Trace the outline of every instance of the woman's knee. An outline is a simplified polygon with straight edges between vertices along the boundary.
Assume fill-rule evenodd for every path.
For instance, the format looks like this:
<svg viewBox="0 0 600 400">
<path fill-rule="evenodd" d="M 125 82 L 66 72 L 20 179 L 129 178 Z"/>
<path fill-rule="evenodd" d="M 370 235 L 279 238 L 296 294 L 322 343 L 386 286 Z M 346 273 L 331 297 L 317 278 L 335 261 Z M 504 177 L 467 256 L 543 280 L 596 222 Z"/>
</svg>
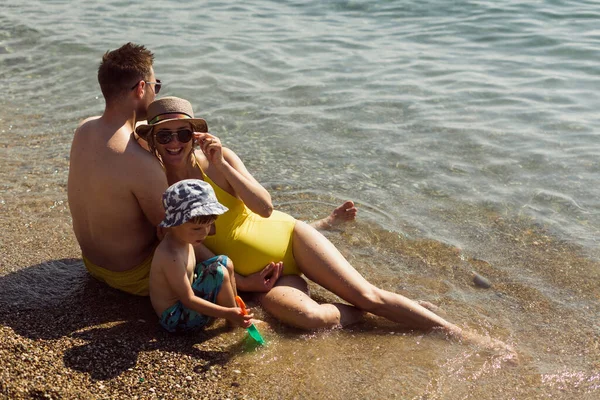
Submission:
<svg viewBox="0 0 600 400">
<path fill-rule="evenodd" d="M 330 304 L 320 304 L 311 299 L 308 294 L 308 289 L 307 282 L 299 276 L 289 275 L 280 278 L 275 287 L 268 292 L 260 295 L 259 299 L 264 309 L 278 319 L 287 324 L 301 329 L 310 330 L 335 327 L 339 323 L 340 319 L 340 314 L 336 307 Z"/>
<path fill-rule="evenodd" d="M 363 288 L 357 296 L 353 304 L 355 306 L 363 311 L 372 312 L 380 308 L 385 303 L 384 296 L 384 291 L 371 284 L 367 287 Z"/>
<path fill-rule="evenodd" d="M 332 328 L 338 326 L 340 323 L 340 314 L 338 309 L 332 304 L 319 304 L 321 305 L 316 305 L 299 310 L 298 314 L 291 324 L 298 328 L 306 330 L 312 330 Z"/>
</svg>

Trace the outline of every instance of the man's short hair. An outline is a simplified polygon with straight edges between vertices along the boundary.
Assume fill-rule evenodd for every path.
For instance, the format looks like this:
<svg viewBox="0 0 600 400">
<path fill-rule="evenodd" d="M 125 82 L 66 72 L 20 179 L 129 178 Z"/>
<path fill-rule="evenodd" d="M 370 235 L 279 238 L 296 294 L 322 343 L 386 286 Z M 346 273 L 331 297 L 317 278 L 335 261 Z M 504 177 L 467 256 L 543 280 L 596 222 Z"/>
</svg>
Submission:
<svg viewBox="0 0 600 400">
<path fill-rule="evenodd" d="M 113 51 L 107 51 L 104 55 L 98 69 L 98 81 L 104 97 L 107 101 L 113 100 L 131 88 L 136 82 L 150 78 L 151 70 L 154 60 L 154 54 L 148 50 L 142 45 L 137 45 L 130 42 Z"/>
</svg>

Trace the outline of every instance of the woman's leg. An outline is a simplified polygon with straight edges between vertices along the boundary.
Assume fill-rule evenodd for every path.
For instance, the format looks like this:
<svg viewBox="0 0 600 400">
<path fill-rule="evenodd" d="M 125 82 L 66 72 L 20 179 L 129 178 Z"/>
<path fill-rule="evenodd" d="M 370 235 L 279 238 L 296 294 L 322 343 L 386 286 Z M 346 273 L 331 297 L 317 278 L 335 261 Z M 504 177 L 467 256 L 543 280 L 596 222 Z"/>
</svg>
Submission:
<svg viewBox="0 0 600 400">
<path fill-rule="evenodd" d="M 346 326 L 357 322 L 362 319 L 363 312 L 352 306 L 340 303 L 328 304 L 319 304 L 309 297 L 307 283 L 302 277 L 295 275 L 282 276 L 270 291 L 261 294 L 257 297 L 263 308 L 270 314 L 279 320 L 289 325 L 299 328 L 309 330 Z"/>
<path fill-rule="evenodd" d="M 376 287 L 370 283 L 355 270 L 331 242 L 315 229 L 301 221 L 297 221 L 293 238 L 293 251 L 295 260 L 299 268 L 308 278 L 339 296 L 341 298 L 360 309 L 386 318 L 412 328 L 427 330 L 436 327 L 442 327 L 454 333 L 461 333 L 459 328 L 415 302 L 399 294 L 386 291 Z"/>
<path fill-rule="evenodd" d="M 398 323 L 407 328 L 427 330 L 440 326 L 448 333 L 458 338 L 495 350 L 507 351 L 517 359 L 516 353 L 512 347 L 498 340 L 471 332 L 465 331 L 412 300 L 401 295 L 377 288 L 361 276 L 347 261 L 329 240 L 313 228 L 301 221 L 297 221 L 293 238 L 293 249 L 296 262 L 300 269 L 307 277 L 357 307 L 341 304 L 318 304 L 309 298 L 306 282 L 299 276 L 283 276 L 272 290 L 261 296 L 266 303 L 265 309 L 284 322 L 305 329 L 311 329 L 336 326 L 338 323 L 343 326 L 360 320 L 362 315 L 361 310 L 381 316 Z"/>
</svg>

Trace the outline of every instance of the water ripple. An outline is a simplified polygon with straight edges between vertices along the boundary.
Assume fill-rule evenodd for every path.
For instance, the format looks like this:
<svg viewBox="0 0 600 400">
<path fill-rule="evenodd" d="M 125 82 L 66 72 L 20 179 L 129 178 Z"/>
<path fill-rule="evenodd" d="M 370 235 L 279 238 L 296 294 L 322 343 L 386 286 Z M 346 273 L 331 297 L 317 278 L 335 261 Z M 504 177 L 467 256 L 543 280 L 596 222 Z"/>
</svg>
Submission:
<svg viewBox="0 0 600 400">
<path fill-rule="evenodd" d="M 585 189 L 576 191 L 579 199 L 591 205 L 600 194 L 593 183 L 595 168 L 592 159 L 599 154 L 595 132 L 598 121 L 600 75 L 597 20 L 600 14 L 594 2 L 523 2 L 461 1 L 453 2 L 335 1 L 227 3 L 212 1 L 202 3 L 160 1 L 150 9 L 140 8 L 133 2 L 115 0 L 78 7 L 63 1 L 44 2 L 45 16 L 28 20 L 20 17 L 24 14 L 36 15 L 41 3 L 34 1 L 24 3 L 9 0 L 0 19 L 0 76 L 6 83 L 5 101 L 27 105 L 41 114 L 40 120 L 69 135 L 78 119 L 103 111 L 94 74 L 101 54 L 127 40 L 145 43 L 156 53 L 156 73 L 165 83 L 164 94 L 191 98 L 197 112 L 208 118 L 211 129 L 220 134 L 247 159 L 261 153 L 273 159 L 257 174 L 267 177 L 293 165 L 306 172 L 297 179 L 308 190 L 317 189 L 310 179 L 310 168 L 316 161 L 334 157 L 328 174 L 339 177 L 327 184 L 343 192 L 343 180 L 362 179 L 342 167 L 354 163 L 384 191 L 362 200 L 381 208 L 389 207 L 392 214 L 405 215 L 393 207 L 395 197 L 416 196 L 415 220 L 426 210 L 449 199 L 485 204 L 489 201 L 512 205 L 517 213 L 525 200 L 534 194 L 528 186 L 562 194 L 575 189 L 568 177 L 578 175 Z M 388 179 L 397 180 L 397 163 L 418 173 L 432 190 L 417 189 L 411 185 L 412 173 L 401 179 L 408 189 L 388 187 Z M 579 222 L 560 224 L 567 237 L 581 228 Z M 600 224 L 592 214 L 590 224 Z"/>
</svg>

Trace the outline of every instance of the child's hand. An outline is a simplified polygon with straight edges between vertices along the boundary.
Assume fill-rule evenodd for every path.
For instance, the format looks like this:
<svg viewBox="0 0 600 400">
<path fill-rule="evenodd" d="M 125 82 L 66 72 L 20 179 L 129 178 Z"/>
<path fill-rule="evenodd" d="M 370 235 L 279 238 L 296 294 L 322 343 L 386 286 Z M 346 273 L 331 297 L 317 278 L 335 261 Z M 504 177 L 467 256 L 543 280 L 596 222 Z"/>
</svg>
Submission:
<svg viewBox="0 0 600 400">
<path fill-rule="evenodd" d="M 227 319 L 229 321 L 235 326 L 246 328 L 250 327 L 252 323 L 251 319 L 253 318 L 253 314 L 248 313 L 244 315 L 241 308 L 237 307 L 230 308 L 231 312 Z M 247 313 L 250 309 L 246 309 Z"/>
</svg>

